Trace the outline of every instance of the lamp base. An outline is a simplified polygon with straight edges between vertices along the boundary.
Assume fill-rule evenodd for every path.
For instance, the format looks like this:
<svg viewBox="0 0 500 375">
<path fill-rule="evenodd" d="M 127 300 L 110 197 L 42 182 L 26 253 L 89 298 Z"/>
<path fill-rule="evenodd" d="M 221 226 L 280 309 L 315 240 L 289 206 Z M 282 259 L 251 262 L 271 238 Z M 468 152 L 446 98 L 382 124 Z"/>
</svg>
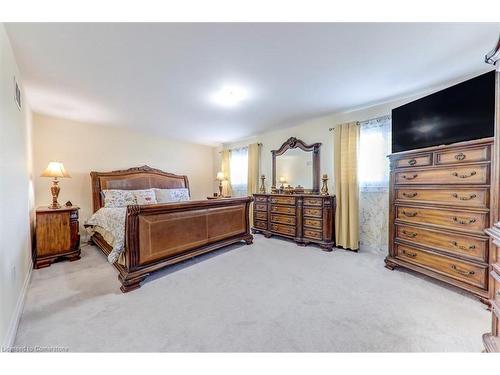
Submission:
<svg viewBox="0 0 500 375">
<path fill-rule="evenodd" d="M 52 204 L 47 208 L 52 209 L 57 209 L 61 208 L 61 206 L 58 202 L 57 199 L 60 191 L 60 187 L 58 186 L 58 182 L 57 178 L 54 178 L 53 183 L 53 184 L 51 187 L 52 200 Z"/>
</svg>

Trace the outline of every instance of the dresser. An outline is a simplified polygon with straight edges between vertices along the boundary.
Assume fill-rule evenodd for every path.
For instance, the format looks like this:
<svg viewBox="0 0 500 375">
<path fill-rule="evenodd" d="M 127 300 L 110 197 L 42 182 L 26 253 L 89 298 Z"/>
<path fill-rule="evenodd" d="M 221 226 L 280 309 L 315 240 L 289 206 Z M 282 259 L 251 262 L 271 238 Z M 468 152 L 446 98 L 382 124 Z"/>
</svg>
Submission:
<svg viewBox="0 0 500 375">
<path fill-rule="evenodd" d="M 292 239 L 300 245 L 306 245 L 312 243 L 318 244 L 324 251 L 331 251 L 335 243 L 334 230 L 335 196 L 326 195 L 294 194 L 254 194 L 253 219 L 253 233 L 261 233 L 267 237 L 276 235 Z"/>
<path fill-rule="evenodd" d="M 491 304 L 492 322 L 491 333 L 483 334 L 483 341 L 486 352 L 500 352 L 500 223 L 497 223 L 485 231 L 492 237 L 492 246 L 491 253 L 492 263 L 490 271 L 490 286 L 492 290 L 490 304 Z"/>
<path fill-rule="evenodd" d="M 33 263 L 35 269 L 47 267 L 57 260 L 64 259 L 72 261 L 80 259 L 80 241 L 78 215 L 79 208 L 75 206 L 69 207 L 62 207 L 58 209 L 50 209 L 46 207 L 41 207 L 36 210 L 36 235 L 33 250 Z"/>
<path fill-rule="evenodd" d="M 490 285 L 488 278 L 490 259 L 489 239 L 484 230 L 490 226 L 490 209 L 493 203 L 490 192 L 491 170 L 491 161 L 493 138 L 485 139 L 392 154 L 390 158 L 391 171 L 390 186 L 389 253 L 385 260 L 387 268 L 392 269 L 399 266 L 419 272 L 471 292 L 486 304 L 490 294 Z"/>
</svg>

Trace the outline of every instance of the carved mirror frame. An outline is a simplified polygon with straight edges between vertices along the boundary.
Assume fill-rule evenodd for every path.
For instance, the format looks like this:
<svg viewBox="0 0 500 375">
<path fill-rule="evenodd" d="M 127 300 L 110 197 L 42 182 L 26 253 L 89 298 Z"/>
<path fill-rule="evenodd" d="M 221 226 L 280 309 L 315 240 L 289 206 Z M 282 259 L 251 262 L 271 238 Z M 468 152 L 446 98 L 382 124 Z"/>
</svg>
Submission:
<svg viewBox="0 0 500 375">
<path fill-rule="evenodd" d="M 301 140 L 294 137 L 290 137 L 287 141 L 284 142 L 278 150 L 272 150 L 272 183 L 273 191 L 276 187 L 276 156 L 280 156 L 290 149 L 299 148 L 304 151 L 309 152 L 313 152 L 313 182 L 312 193 L 319 193 L 320 189 L 320 147 L 323 143 L 316 143 L 308 145 Z"/>
</svg>

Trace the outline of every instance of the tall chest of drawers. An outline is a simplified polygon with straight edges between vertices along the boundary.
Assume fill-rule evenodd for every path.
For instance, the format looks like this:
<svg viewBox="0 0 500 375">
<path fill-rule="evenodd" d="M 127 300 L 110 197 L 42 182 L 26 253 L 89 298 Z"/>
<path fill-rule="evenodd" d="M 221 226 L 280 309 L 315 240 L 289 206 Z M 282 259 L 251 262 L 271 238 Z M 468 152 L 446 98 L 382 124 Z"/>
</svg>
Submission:
<svg viewBox="0 0 500 375">
<path fill-rule="evenodd" d="M 473 293 L 484 302 L 487 302 L 490 292 L 490 284 L 488 274 L 490 262 L 489 239 L 484 230 L 490 226 L 491 190 L 491 161 L 493 138 L 484 139 L 393 154 L 390 157 L 391 170 L 390 193 L 389 253 L 385 260 L 387 268 L 392 269 L 398 266 L 405 267 L 456 286 Z"/>
<path fill-rule="evenodd" d="M 254 210 L 253 215 L 254 221 L 252 231 L 255 233 L 261 233 L 268 237 L 275 235 L 286 237 L 294 240 L 300 245 L 306 245 L 310 243 L 317 243 L 323 250 L 331 251 L 335 244 L 334 231 L 335 197 L 333 196 L 301 194 L 254 194 Z"/>
</svg>

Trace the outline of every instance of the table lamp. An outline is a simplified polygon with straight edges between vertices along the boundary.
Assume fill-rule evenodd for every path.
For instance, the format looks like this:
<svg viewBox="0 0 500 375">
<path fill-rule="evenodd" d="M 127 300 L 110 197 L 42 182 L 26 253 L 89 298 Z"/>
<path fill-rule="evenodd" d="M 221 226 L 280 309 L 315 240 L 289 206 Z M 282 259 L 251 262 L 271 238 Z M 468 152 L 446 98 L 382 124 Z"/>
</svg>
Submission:
<svg viewBox="0 0 500 375">
<path fill-rule="evenodd" d="M 219 182 L 219 197 L 220 197 L 224 196 L 222 194 L 223 187 L 222 183 L 225 179 L 224 172 L 218 172 L 216 178 Z"/>
<path fill-rule="evenodd" d="M 62 163 L 58 162 L 49 162 L 47 167 L 40 176 L 43 177 L 53 177 L 53 185 L 51 186 L 52 204 L 48 207 L 51 209 L 57 209 L 61 207 L 57 200 L 60 190 L 58 178 L 68 178 L 70 177 L 64 167 Z"/>
</svg>

